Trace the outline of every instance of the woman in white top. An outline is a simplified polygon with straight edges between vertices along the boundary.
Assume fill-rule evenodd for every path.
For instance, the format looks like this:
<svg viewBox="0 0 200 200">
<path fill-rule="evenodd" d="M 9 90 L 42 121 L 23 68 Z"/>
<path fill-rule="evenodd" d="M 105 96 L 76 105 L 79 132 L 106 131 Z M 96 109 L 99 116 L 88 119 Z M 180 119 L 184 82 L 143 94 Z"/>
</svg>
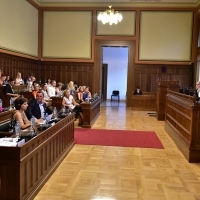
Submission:
<svg viewBox="0 0 200 200">
<path fill-rule="evenodd" d="M 70 90 L 65 90 L 63 93 L 62 106 L 64 106 L 71 110 L 73 110 L 75 113 L 75 117 L 78 118 L 79 118 L 79 125 L 81 125 L 82 127 L 83 121 L 83 115 L 81 107 L 82 106 L 75 101 L 73 96 L 71 95 L 70 94 Z"/>
<path fill-rule="evenodd" d="M 23 79 L 21 77 L 21 73 L 19 72 L 18 71 L 17 76 L 15 80 L 15 84 L 18 85 L 23 85 L 24 83 Z"/>
</svg>

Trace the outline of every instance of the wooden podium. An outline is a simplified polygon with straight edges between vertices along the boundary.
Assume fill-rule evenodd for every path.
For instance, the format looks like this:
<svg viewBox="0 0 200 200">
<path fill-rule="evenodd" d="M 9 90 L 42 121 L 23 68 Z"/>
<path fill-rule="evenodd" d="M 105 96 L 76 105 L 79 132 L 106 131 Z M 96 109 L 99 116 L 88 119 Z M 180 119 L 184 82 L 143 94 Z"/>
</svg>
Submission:
<svg viewBox="0 0 200 200">
<path fill-rule="evenodd" d="M 179 90 L 179 81 L 175 80 L 171 81 L 162 80 L 158 82 L 157 92 L 156 103 L 157 120 L 163 120 L 164 122 L 165 118 L 166 103 L 166 99 L 167 91 L 169 88 L 170 90 L 178 92 Z"/>
</svg>

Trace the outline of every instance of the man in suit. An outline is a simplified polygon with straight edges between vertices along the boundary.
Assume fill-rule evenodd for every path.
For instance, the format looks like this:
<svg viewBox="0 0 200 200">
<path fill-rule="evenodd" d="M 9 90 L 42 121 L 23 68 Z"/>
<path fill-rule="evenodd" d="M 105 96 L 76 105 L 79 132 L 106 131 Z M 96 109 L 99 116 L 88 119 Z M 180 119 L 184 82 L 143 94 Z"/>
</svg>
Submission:
<svg viewBox="0 0 200 200">
<path fill-rule="evenodd" d="M 133 95 L 142 95 L 142 90 L 141 92 L 140 86 L 137 86 L 136 90 L 134 91 Z"/>
<path fill-rule="evenodd" d="M 36 123 L 40 121 L 40 120 L 45 118 L 45 114 L 47 113 L 48 115 L 51 114 L 51 110 L 49 109 L 44 101 L 44 95 L 42 91 L 38 91 L 36 95 L 36 98 L 37 99 L 33 98 L 28 102 L 28 106 L 26 114 L 27 114 L 27 117 L 30 121 L 31 117 L 34 117 Z"/>
</svg>

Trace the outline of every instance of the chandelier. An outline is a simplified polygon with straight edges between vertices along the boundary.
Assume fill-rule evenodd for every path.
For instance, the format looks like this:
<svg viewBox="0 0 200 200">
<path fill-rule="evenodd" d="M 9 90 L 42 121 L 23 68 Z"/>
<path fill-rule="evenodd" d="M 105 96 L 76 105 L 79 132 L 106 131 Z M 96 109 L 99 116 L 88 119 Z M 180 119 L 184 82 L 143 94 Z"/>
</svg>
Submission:
<svg viewBox="0 0 200 200">
<path fill-rule="evenodd" d="M 119 22 L 121 22 L 122 18 L 123 18 L 120 12 L 119 14 L 117 10 L 116 13 L 113 8 L 112 10 L 112 5 L 109 5 L 107 10 L 103 12 L 100 12 L 97 18 L 100 21 L 104 24 L 109 23 L 109 25 L 116 24 Z"/>
</svg>

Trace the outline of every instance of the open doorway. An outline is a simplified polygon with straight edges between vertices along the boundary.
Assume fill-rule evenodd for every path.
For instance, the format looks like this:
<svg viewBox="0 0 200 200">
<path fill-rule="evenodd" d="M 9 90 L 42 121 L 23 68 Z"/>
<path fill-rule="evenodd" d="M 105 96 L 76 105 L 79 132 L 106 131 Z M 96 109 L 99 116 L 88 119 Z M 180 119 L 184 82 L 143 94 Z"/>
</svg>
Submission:
<svg viewBox="0 0 200 200">
<path fill-rule="evenodd" d="M 126 40 L 122 41 L 116 40 L 95 40 L 95 50 L 94 55 L 95 53 L 94 68 L 94 75 L 93 77 L 95 81 L 94 80 L 93 85 L 94 91 L 97 91 L 100 95 L 102 94 L 101 90 L 102 90 L 101 86 L 102 76 L 101 78 L 102 72 L 101 73 L 103 61 L 102 56 L 103 58 L 102 51 L 102 47 L 107 46 L 124 46 L 128 47 L 129 51 L 128 52 L 128 62 L 127 81 L 127 96 L 126 105 L 127 107 L 131 107 L 132 105 L 132 92 L 135 87 L 134 83 L 134 79 L 135 59 L 135 46 L 136 44 L 134 40 Z"/>
<path fill-rule="evenodd" d="M 128 52 L 129 50 L 127 46 L 105 46 L 103 47 L 102 48 L 102 56 L 103 60 L 102 71 L 102 88 L 103 100 L 110 100 L 113 90 L 118 90 L 120 94 L 120 101 L 126 102 L 127 83 L 127 79 L 128 61 Z"/>
</svg>

